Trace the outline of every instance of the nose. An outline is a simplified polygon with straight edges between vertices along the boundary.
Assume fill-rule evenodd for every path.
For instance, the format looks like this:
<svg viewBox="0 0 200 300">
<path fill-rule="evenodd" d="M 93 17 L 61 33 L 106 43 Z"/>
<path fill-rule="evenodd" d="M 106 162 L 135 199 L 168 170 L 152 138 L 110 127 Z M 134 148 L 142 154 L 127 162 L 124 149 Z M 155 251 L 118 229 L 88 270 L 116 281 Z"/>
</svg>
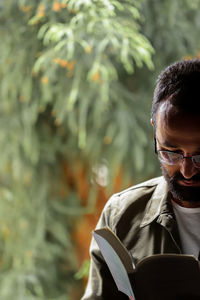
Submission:
<svg viewBox="0 0 200 300">
<path fill-rule="evenodd" d="M 182 165 L 181 163 L 180 171 L 182 175 L 183 175 L 185 179 L 189 179 L 193 177 L 194 175 L 198 173 L 198 171 L 193 164 L 193 163 L 190 157 L 185 157 L 183 160 Z"/>
</svg>

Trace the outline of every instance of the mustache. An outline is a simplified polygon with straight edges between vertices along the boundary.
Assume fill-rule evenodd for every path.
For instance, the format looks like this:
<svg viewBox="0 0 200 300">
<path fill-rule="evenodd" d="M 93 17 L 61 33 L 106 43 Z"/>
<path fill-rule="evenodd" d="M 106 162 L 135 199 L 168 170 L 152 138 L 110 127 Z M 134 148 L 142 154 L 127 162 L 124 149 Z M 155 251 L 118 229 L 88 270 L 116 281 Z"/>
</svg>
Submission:
<svg viewBox="0 0 200 300">
<path fill-rule="evenodd" d="M 196 174 L 189 179 L 186 179 L 181 173 L 177 173 L 169 179 L 171 180 L 169 181 L 173 182 L 177 182 L 179 180 L 185 180 L 193 182 L 200 182 L 200 174 Z"/>
</svg>

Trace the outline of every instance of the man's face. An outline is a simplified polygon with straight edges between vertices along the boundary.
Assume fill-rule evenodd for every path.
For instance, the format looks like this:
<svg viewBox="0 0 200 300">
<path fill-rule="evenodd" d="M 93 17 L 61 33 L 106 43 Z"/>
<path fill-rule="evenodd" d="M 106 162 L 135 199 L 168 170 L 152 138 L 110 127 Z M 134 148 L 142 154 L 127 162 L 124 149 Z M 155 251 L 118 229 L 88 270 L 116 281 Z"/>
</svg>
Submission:
<svg viewBox="0 0 200 300">
<path fill-rule="evenodd" d="M 186 158 L 177 165 L 168 165 L 162 162 L 161 167 L 164 176 L 168 184 L 171 193 L 175 201 L 176 201 L 183 206 L 200 206 L 200 168 L 195 167 L 191 159 L 186 157 L 200 154 L 200 116 L 193 116 L 177 111 L 171 104 L 166 101 L 161 104 L 157 112 L 156 125 L 156 132 L 157 150 L 165 150 L 183 154 Z"/>
</svg>

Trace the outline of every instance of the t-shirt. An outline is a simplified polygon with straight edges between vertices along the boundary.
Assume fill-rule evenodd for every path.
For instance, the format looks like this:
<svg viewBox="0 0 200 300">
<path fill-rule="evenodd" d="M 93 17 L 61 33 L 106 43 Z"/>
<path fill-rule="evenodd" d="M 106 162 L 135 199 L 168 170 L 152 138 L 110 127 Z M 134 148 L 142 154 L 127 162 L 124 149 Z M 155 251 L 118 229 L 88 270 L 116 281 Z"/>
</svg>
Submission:
<svg viewBox="0 0 200 300">
<path fill-rule="evenodd" d="M 194 255 L 198 260 L 200 249 L 200 207 L 194 208 L 189 208 L 183 207 L 172 201 L 174 211 L 177 221 L 180 237 L 182 245 L 182 250 L 184 254 L 189 254 Z"/>
</svg>

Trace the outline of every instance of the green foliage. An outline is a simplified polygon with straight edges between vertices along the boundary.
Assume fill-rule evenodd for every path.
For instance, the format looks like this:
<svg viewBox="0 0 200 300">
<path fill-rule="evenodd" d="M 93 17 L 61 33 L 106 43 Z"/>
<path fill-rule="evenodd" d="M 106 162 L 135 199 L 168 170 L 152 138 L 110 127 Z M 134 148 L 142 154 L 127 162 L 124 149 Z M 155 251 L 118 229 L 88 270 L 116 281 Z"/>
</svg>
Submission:
<svg viewBox="0 0 200 300">
<path fill-rule="evenodd" d="M 1 240 L 1 258 L 0 299 L 66 299 L 69 292 L 72 274 L 78 268 L 70 236 L 72 228 L 72 218 L 84 213 L 80 206 L 78 196 L 67 186 L 67 196 L 61 196 L 60 191 L 62 176 L 61 163 L 67 161 L 69 165 L 78 158 L 91 165 L 103 157 L 104 148 L 103 143 L 104 136 L 110 135 L 107 140 L 113 139 L 121 147 L 122 141 L 115 135 L 121 126 L 127 127 L 119 113 L 120 103 L 124 106 L 124 117 L 132 118 L 128 108 L 128 102 L 132 101 L 124 86 L 118 84 L 119 69 L 124 68 L 128 73 L 133 72 L 134 64 L 141 67 L 144 63 L 152 68 L 151 54 L 153 50 L 146 38 L 139 32 L 138 21 L 140 17 L 139 8 L 131 5 L 130 1 L 125 1 L 123 5 L 116 1 L 71 1 L 65 2 L 37 1 L 7 1 L 5 6 L 1 5 L 1 20 L 0 29 L 1 45 L 0 54 L 1 68 L 0 74 L 1 82 L 1 101 L 0 105 L 1 117 L 0 139 L 2 147 L 0 170 L 1 176 L 0 236 Z M 126 92 L 130 98 L 126 102 L 122 102 Z M 114 122 L 119 120 L 117 127 Z"/>
<path fill-rule="evenodd" d="M 163 66 L 168 64 L 187 55 L 195 55 L 199 50 L 198 34 L 199 22 L 199 0 L 195 1 L 182 0 L 170 1 L 165 0 L 163 1 L 153 1 L 145 1 L 142 10 L 145 17 L 148 22 L 144 22 L 143 25 L 142 30 L 152 43 L 157 54 L 154 58 L 155 68 L 159 71 Z M 149 24 L 154 24 L 154 26 L 149 26 Z"/>
<path fill-rule="evenodd" d="M 69 182 L 63 182 L 63 162 L 72 168 L 77 160 L 88 167 L 87 181 L 91 181 L 92 167 L 103 160 L 107 162 L 110 173 L 110 185 L 120 166 L 124 168 L 124 183 L 130 182 L 131 177 L 136 181 L 154 174 L 157 167 L 152 159 L 151 138 L 148 125 L 148 111 L 152 94 L 153 67 L 155 64 L 155 75 L 167 63 L 182 56 L 197 51 L 198 13 L 199 1 L 184 1 L 94 0 L 43 1 L 23 0 L 8 0 L 0 3 L 0 62 L 1 66 L 0 73 L 1 84 L 0 89 L 0 142 L 2 151 L 0 158 L 0 246 L 0 299 L 46 299 L 68 299 L 70 294 L 70 286 L 78 266 L 71 237 L 71 233 L 74 228 L 76 219 L 93 208 L 95 197 L 94 190 L 89 193 L 87 206 L 83 208 L 76 190 Z M 152 62 L 153 46 L 156 51 Z M 196 27 L 188 21 L 194 20 Z M 82 271 L 86 270 L 88 266 L 84 265 Z M 60 192 L 64 185 L 65 193 Z M 81 271 L 77 276 L 82 277 Z"/>
<path fill-rule="evenodd" d="M 83 277 L 87 277 L 89 272 L 90 262 L 89 260 L 85 260 L 82 265 L 78 272 L 75 274 L 75 278 L 78 279 L 82 279 Z"/>
</svg>

